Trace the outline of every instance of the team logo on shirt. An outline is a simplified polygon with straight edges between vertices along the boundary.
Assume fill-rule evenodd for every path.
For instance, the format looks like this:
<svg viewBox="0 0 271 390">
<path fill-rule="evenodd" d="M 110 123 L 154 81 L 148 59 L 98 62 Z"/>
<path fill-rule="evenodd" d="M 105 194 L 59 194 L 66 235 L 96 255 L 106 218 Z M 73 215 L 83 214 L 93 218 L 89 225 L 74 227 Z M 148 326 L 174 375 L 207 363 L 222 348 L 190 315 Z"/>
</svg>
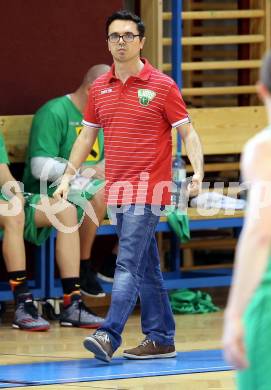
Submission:
<svg viewBox="0 0 271 390">
<path fill-rule="evenodd" d="M 157 94 L 153 91 L 148 89 L 139 89 L 138 92 L 139 103 L 144 106 L 148 106 L 151 101 L 153 100 L 156 95 Z"/>
</svg>

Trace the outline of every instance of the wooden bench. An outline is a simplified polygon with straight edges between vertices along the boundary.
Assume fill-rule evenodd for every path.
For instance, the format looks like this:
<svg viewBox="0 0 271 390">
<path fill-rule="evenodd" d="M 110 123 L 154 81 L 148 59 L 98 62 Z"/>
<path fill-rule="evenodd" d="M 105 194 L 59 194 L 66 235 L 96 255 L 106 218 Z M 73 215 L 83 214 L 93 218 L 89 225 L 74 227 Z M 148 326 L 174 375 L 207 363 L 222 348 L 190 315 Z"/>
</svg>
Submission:
<svg viewBox="0 0 271 390">
<path fill-rule="evenodd" d="M 214 155 L 222 156 L 221 161 L 205 164 L 205 172 L 218 171 L 239 170 L 239 162 L 233 162 L 224 161 L 225 156 L 239 155 L 246 141 L 266 125 L 267 121 L 264 106 L 256 107 L 234 107 L 203 109 L 193 109 L 189 110 L 194 126 L 198 132 L 202 141 L 205 157 Z M 31 115 L 15 116 L 0 116 L 0 129 L 4 136 L 9 156 L 11 162 L 16 163 L 24 163 L 28 141 L 29 131 L 32 119 Z M 186 287 L 197 287 L 221 285 L 229 284 L 230 276 L 222 274 L 219 270 L 218 275 L 207 275 L 199 271 L 199 278 L 195 278 L 195 275 L 190 275 L 186 272 L 187 277 L 180 280 L 181 273 L 180 268 L 179 243 L 175 236 L 172 234 L 171 251 L 171 271 L 165 274 L 167 288 Z M 243 212 L 234 212 L 230 215 L 222 210 L 218 210 L 217 214 L 210 216 L 202 216 L 194 209 L 188 209 L 191 230 L 230 228 L 241 227 L 243 218 Z M 115 229 L 105 220 L 98 230 L 98 235 L 115 234 Z M 158 232 L 171 232 L 165 217 L 161 219 L 157 229 Z M 193 241 L 183 245 L 184 250 L 200 248 L 200 240 L 196 243 Z M 235 243 L 234 239 L 223 242 L 223 248 L 226 245 L 233 246 Z M 173 138 L 173 154 L 176 150 L 176 135 Z M 189 165 L 186 170 L 191 173 L 191 168 Z M 206 240 L 201 240 L 202 243 L 206 246 Z M 183 147 L 183 156 L 187 155 Z M 214 246 L 214 242 L 209 243 Z"/>
<path fill-rule="evenodd" d="M 236 107 L 193 109 L 189 110 L 194 127 L 198 132 L 202 141 L 205 158 L 214 155 L 231 155 L 240 154 L 245 142 L 268 124 L 264 106 L 252 106 L 250 107 Z M 239 162 L 235 163 L 222 161 L 205 164 L 205 172 L 216 171 L 234 170 L 239 169 Z M 183 155 L 186 156 L 186 152 L 183 147 Z M 176 142 L 174 142 L 174 152 L 176 149 Z M 191 172 L 191 167 L 188 167 L 188 172 Z M 176 140 L 176 136 L 172 139 Z"/>
</svg>

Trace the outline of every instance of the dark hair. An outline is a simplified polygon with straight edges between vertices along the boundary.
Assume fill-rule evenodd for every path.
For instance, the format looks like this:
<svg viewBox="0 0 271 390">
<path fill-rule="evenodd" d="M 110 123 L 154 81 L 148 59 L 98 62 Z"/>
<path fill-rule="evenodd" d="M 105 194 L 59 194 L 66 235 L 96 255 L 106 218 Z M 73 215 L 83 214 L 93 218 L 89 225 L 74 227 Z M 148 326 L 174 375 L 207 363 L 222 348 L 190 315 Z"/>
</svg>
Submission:
<svg viewBox="0 0 271 390">
<path fill-rule="evenodd" d="M 108 32 L 110 24 L 114 21 L 117 20 L 126 20 L 133 21 L 137 26 L 138 32 L 140 36 L 140 40 L 143 36 L 144 38 L 145 30 L 145 26 L 143 22 L 140 18 L 140 17 L 127 10 L 121 10 L 114 13 L 110 16 L 108 18 L 106 22 L 106 36 L 108 36 Z"/>
<path fill-rule="evenodd" d="M 271 50 L 269 50 L 264 57 L 263 60 L 260 72 L 260 80 L 265 86 L 271 94 Z"/>
</svg>

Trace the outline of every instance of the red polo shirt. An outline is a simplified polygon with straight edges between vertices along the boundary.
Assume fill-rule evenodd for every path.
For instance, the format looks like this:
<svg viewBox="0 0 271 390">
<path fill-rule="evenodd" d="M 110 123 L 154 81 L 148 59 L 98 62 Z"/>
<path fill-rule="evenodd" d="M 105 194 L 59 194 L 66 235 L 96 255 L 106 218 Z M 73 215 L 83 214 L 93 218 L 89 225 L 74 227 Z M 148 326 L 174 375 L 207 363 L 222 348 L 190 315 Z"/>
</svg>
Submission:
<svg viewBox="0 0 271 390">
<path fill-rule="evenodd" d="M 137 204 L 159 204 L 163 205 L 170 204 L 170 192 L 172 152 L 171 128 L 189 122 L 189 118 L 180 91 L 172 79 L 151 66 L 146 59 L 142 59 L 144 66 L 141 72 L 136 76 L 129 77 L 125 84 L 115 77 L 114 64 L 109 72 L 99 77 L 92 85 L 84 115 L 83 125 L 98 128 L 104 128 L 105 158 L 105 174 L 107 182 L 105 191 L 107 203 L 111 205 L 136 203 Z"/>
</svg>

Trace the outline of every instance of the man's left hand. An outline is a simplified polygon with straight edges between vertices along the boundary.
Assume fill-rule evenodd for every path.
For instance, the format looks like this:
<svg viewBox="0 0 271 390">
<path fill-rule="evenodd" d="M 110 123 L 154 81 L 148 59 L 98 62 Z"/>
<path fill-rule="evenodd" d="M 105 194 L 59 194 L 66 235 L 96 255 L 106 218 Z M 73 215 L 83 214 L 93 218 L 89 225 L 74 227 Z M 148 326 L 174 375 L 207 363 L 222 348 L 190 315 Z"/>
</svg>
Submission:
<svg viewBox="0 0 271 390">
<path fill-rule="evenodd" d="M 202 185 L 202 177 L 198 174 L 194 174 L 191 181 L 188 185 L 188 191 L 189 197 L 193 197 L 198 195 L 201 191 Z"/>
</svg>

